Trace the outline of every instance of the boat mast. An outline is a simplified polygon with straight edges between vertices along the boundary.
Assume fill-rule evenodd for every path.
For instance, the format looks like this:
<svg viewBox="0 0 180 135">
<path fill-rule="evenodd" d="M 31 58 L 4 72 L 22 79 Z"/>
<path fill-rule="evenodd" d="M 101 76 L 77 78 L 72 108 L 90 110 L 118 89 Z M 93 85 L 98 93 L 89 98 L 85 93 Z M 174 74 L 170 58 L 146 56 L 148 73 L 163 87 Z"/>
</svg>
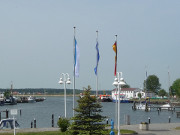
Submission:
<svg viewBox="0 0 180 135">
<path fill-rule="evenodd" d="M 145 65 L 145 71 L 146 71 L 144 84 L 145 94 L 145 102 L 146 104 L 147 91 L 147 83 L 146 85 L 147 81 L 147 67 Z"/>
<path fill-rule="evenodd" d="M 167 95 L 169 95 L 168 99 L 170 100 L 170 95 L 171 91 L 170 84 L 170 78 L 169 67 L 168 68 L 168 84 L 169 94 Z"/>
</svg>

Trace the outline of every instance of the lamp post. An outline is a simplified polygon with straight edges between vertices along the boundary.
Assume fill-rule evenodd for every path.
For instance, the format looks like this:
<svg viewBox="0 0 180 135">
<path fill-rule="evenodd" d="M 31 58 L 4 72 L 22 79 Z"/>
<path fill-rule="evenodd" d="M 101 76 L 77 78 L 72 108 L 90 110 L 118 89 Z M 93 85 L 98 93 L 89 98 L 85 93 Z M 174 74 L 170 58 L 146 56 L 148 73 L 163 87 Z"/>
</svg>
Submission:
<svg viewBox="0 0 180 135">
<path fill-rule="evenodd" d="M 125 85 L 124 79 L 122 77 L 122 72 L 117 72 L 117 75 L 114 80 L 113 85 L 117 87 L 118 85 L 118 135 L 120 135 L 120 96 L 121 86 L 124 85 Z"/>
<path fill-rule="evenodd" d="M 61 76 L 63 77 L 61 77 L 59 82 L 57 83 L 62 84 L 64 83 L 64 100 L 65 114 L 65 119 L 66 117 L 66 84 L 70 84 L 71 82 L 69 76 L 69 74 L 67 73 L 62 73 Z"/>
</svg>

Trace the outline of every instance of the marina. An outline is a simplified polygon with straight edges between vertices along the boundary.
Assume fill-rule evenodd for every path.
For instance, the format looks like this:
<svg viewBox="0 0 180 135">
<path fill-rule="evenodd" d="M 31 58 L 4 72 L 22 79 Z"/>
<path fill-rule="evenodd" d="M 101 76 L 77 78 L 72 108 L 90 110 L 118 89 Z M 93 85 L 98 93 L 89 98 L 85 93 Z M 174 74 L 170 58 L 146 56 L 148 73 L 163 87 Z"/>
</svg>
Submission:
<svg viewBox="0 0 180 135">
<path fill-rule="evenodd" d="M 59 96 L 57 97 L 46 97 L 46 101 L 45 99 L 44 102 L 38 102 L 34 103 L 22 104 L 20 103 L 16 105 L 12 105 L 0 106 L 0 111 L 15 109 L 18 109 L 18 115 L 16 116 L 17 122 L 18 122 L 20 126 L 19 128 L 31 128 L 31 124 L 33 123 L 34 125 L 34 120 L 36 120 L 36 127 L 39 128 L 45 128 L 52 127 L 52 114 L 54 118 L 54 127 L 57 127 L 57 121 L 59 117 L 64 117 L 64 97 Z M 176 112 L 180 111 L 180 108 L 176 108 L 175 111 L 162 110 L 158 113 L 157 109 L 158 105 L 154 105 L 154 110 L 152 107 L 150 111 L 146 112 L 142 110 L 135 110 L 137 111 L 132 110 L 132 103 L 128 103 L 128 104 L 121 103 L 120 108 L 120 117 L 121 125 L 125 125 L 126 123 L 125 119 L 128 114 L 130 117 L 130 124 L 138 124 L 145 121 L 148 122 L 148 118 L 152 119 L 151 120 L 151 123 L 169 123 L 169 116 L 170 118 L 172 123 L 180 123 L 180 118 L 177 118 L 176 113 Z M 108 116 L 108 120 L 115 119 L 115 103 L 113 102 L 101 102 L 103 111 L 101 115 Z M 73 116 L 73 100 L 72 96 L 68 96 L 67 99 L 67 117 L 70 118 Z M 1 119 L 2 119 L 6 118 L 6 114 L 5 112 L 1 112 Z M 9 113 L 9 118 L 13 118 L 12 117 Z M 77 101 L 79 97 L 75 97 Z M 77 103 L 75 103 L 76 107 Z"/>
</svg>

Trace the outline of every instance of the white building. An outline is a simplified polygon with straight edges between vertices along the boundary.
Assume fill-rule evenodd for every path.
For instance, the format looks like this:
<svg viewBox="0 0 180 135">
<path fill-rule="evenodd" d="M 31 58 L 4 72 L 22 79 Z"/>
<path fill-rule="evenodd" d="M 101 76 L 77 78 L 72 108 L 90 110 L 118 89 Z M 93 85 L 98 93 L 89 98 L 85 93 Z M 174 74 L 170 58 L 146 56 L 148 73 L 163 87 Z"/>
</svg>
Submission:
<svg viewBox="0 0 180 135">
<path fill-rule="evenodd" d="M 146 96 L 145 97 L 145 92 L 142 91 L 144 90 L 137 88 L 121 88 L 120 97 L 120 98 L 125 99 L 138 98 L 138 93 L 141 93 L 141 98 L 145 98 Z M 114 99 L 116 99 L 116 95 L 118 95 L 118 89 L 117 92 L 115 88 L 113 91 L 112 89 L 112 99 L 116 100 Z"/>
<path fill-rule="evenodd" d="M 0 93 L 0 101 L 3 101 L 4 99 L 4 94 L 2 93 Z"/>
</svg>

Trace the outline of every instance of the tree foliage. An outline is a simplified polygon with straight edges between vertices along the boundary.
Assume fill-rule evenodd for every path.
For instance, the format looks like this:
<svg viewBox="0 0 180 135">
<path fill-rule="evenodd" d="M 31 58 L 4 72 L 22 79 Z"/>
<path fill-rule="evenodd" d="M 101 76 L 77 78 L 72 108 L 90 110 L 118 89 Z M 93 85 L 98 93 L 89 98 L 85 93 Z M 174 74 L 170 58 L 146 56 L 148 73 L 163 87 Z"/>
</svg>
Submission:
<svg viewBox="0 0 180 135">
<path fill-rule="evenodd" d="M 176 95 L 176 91 L 174 90 L 172 86 L 170 86 L 169 91 L 170 96 L 174 96 L 173 97 Z"/>
<path fill-rule="evenodd" d="M 90 91 L 91 89 L 89 85 L 88 88 L 85 88 L 84 95 L 83 97 L 78 100 L 77 99 L 78 104 L 77 108 L 74 109 L 76 113 L 75 112 L 75 117 L 72 117 L 73 123 L 71 124 L 70 131 L 73 135 L 81 134 L 82 135 L 94 135 L 94 134 L 98 135 L 102 135 L 102 133 L 105 129 L 105 124 L 101 123 L 105 120 L 106 117 L 100 115 L 100 114 L 102 111 L 102 107 L 100 103 L 98 102 L 97 101 L 96 97 L 94 97 L 90 96 Z"/>
<path fill-rule="evenodd" d="M 57 124 L 60 128 L 61 132 L 65 132 L 69 126 L 70 124 L 68 119 L 66 118 L 59 118 L 59 119 L 57 123 Z"/>
<path fill-rule="evenodd" d="M 138 98 L 141 99 L 142 95 L 141 93 L 138 93 Z"/>
<path fill-rule="evenodd" d="M 172 89 L 173 91 L 174 89 L 176 94 L 179 98 L 180 96 L 180 78 L 178 79 L 177 79 L 173 82 Z"/>
<path fill-rule="evenodd" d="M 149 78 L 146 79 L 146 89 L 157 94 L 158 94 L 159 88 L 160 90 L 161 84 L 159 82 L 159 78 L 155 75 L 151 75 L 147 77 Z"/>
<path fill-rule="evenodd" d="M 120 86 L 123 88 L 130 88 L 130 85 L 127 84 L 125 85 Z"/>
<path fill-rule="evenodd" d="M 4 94 L 5 97 L 8 98 L 12 95 L 11 94 L 10 90 L 7 90 Z"/>
<path fill-rule="evenodd" d="M 161 97 L 167 96 L 167 92 L 163 89 L 161 89 L 160 91 L 159 89 L 158 96 L 163 96 Z"/>
</svg>

